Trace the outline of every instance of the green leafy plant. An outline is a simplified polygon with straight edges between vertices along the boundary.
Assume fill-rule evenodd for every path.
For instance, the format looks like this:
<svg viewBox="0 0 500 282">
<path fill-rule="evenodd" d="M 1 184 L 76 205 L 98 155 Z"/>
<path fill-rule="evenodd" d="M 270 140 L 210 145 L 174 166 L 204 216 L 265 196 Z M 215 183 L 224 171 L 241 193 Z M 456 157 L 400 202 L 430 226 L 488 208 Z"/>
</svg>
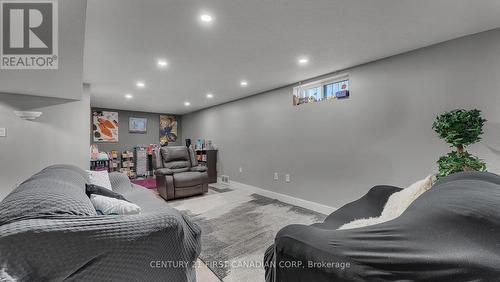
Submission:
<svg viewBox="0 0 500 282">
<path fill-rule="evenodd" d="M 446 112 L 438 116 L 433 124 L 433 128 L 440 138 L 444 139 L 451 147 L 455 147 L 457 150 L 450 153 L 439 158 L 438 162 L 439 168 L 439 172 L 438 177 L 443 177 L 456 172 L 465 171 L 486 171 L 486 164 L 480 159 L 470 154 L 465 150 L 466 146 L 473 144 L 481 140 L 481 136 L 483 132 L 482 128 L 486 120 L 481 117 L 481 111 L 476 109 L 470 110 L 458 109 L 452 111 Z"/>
<path fill-rule="evenodd" d="M 440 157 L 438 161 L 439 168 L 439 172 L 438 176 L 441 177 L 449 175 L 457 172 L 466 171 L 486 171 L 486 166 L 484 162 L 478 158 L 466 152 L 459 153 L 454 151 Z"/>
</svg>

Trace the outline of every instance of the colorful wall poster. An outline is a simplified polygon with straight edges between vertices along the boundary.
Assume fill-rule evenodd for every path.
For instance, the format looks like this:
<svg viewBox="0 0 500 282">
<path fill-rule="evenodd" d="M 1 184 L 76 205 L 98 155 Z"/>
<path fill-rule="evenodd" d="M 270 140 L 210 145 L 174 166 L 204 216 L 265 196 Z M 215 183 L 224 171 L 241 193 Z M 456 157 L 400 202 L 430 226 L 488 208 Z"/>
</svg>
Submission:
<svg viewBox="0 0 500 282">
<path fill-rule="evenodd" d="M 119 138 L 118 112 L 100 111 L 93 111 L 92 115 L 93 119 L 93 138 L 94 142 L 118 142 Z"/>
<path fill-rule="evenodd" d="M 167 144 L 169 143 L 167 142 L 175 142 L 177 139 L 177 121 L 176 116 L 170 115 L 160 115 L 160 145 L 163 146 Z"/>
</svg>

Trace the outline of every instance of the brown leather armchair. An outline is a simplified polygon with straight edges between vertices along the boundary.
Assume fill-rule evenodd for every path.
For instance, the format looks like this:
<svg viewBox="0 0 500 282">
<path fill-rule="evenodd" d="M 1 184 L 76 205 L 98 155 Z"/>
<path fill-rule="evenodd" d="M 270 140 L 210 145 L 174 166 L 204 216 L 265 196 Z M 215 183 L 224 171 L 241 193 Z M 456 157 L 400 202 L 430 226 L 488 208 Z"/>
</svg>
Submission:
<svg viewBox="0 0 500 282">
<path fill-rule="evenodd" d="M 158 192 L 165 200 L 169 200 L 201 194 L 208 192 L 208 179 L 207 168 L 203 166 L 199 166 L 193 149 L 182 146 L 173 146 L 169 147 L 162 147 L 155 163 L 157 168 L 155 172 Z"/>
</svg>

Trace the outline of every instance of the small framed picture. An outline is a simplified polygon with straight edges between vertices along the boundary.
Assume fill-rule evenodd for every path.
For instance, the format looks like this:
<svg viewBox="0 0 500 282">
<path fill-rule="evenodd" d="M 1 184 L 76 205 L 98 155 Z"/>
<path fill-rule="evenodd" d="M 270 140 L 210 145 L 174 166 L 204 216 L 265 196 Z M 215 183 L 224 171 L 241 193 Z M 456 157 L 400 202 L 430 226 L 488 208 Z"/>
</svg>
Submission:
<svg viewBox="0 0 500 282">
<path fill-rule="evenodd" d="M 140 133 L 144 134 L 147 133 L 147 118 L 129 117 L 129 132 L 132 133 Z"/>
</svg>

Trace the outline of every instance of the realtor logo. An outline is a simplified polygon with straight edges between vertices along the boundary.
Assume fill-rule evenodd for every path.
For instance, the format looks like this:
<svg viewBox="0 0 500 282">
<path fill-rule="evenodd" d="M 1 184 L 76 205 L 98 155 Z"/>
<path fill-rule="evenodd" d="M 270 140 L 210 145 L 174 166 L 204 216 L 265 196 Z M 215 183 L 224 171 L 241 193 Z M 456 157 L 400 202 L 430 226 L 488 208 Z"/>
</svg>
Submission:
<svg viewBox="0 0 500 282">
<path fill-rule="evenodd" d="M 0 56 L 0 69 L 58 69 L 58 17 L 57 0 L 28 1 L 20 0 L 15 1 L 11 0 L 2 0 L 0 3 L 1 28 Z"/>
</svg>

